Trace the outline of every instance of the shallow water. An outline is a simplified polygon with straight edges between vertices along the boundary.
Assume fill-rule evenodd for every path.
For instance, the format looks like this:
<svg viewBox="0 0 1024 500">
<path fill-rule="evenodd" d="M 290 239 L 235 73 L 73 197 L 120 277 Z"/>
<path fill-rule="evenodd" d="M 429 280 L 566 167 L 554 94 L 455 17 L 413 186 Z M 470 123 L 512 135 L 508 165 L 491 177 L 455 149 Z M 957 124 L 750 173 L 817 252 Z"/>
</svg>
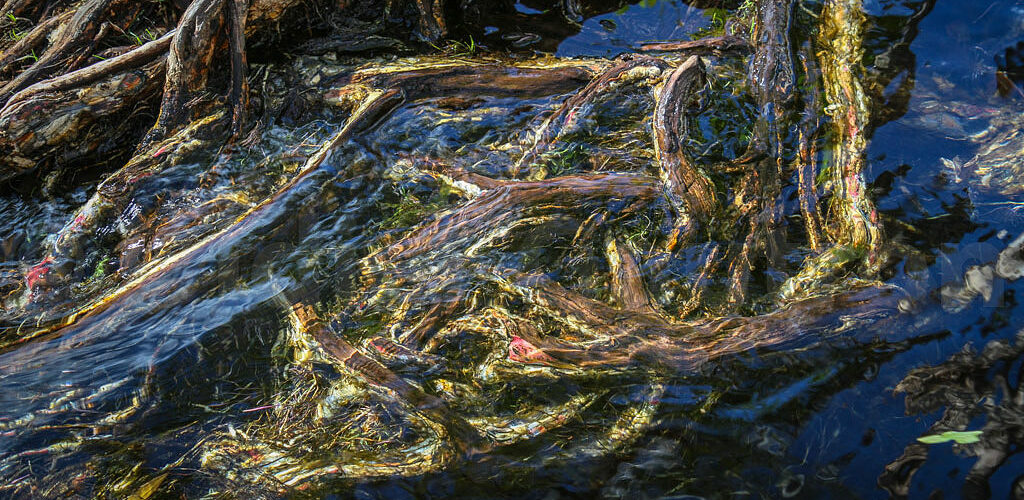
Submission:
<svg viewBox="0 0 1024 500">
<path fill-rule="evenodd" d="M 588 223 L 634 249 L 658 307 L 695 325 L 714 316 L 709 310 L 682 311 L 685 291 L 716 241 L 696 242 L 667 265 L 655 250 L 668 205 L 637 181 L 620 181 L 618 197 L 578 189 L 559 196 L 536 194 L 537 204 L 521 202 L 518 192 L 494 190 L 474 199 L 435 176 L 438 166 L 499 178 L 555 177 L 597 171 L 644 179 L 657 169 L 649 129 L 655 103 L 650 80 L 624 84 L 584 107 L 536 162 L 513 169 L 543 123 L 584 81 L 555 92 L 508 96 L 497 92 L 410 99 L 301 174 L 304 162 L 344 124 L 351 110 L 301 114 L 299 122 L 267 129 L 258 148 L 242 152 L 211 149 L 141 182 L 134 199 L 104 228 L 125 244 L 88 240 L 76 288 L 47 303 L 55 309 L 76 308 L 98 296 L 112 297 L 73 324 L 0 350 L 0 490 L 15 497 L 70 495 L 121 497 L 155 491 L 162 496 L 419 498 L 466 497 L 553 498 L 585 496 L 645 498 L 733 497 L 882 498 L 894 494 L 1009 498 L 1024 490 L 1024 458 L 1016 454 L 1024 437 L 1023 346 L 1014 347 L 1024 315 L 1018 302 L 1024 280 L 993 279 L 988 297 L 949 298 L 942 286 L 959 285 L 972 266 L 991 264 L 1024 230 L 1024 194 L 990 186 L 942 160 L 969 161 L 986 143 L 988 126 L 1011 131 L 1024 96 L 997 93 L 996 74 L 1005 50 L 1024 38 L 1024 4 L 1005 0 L 989 3 L 864 2 L 868 20 L 865 63 L 877 89 L 865 176 L 888 240 L 898 244 L 897 257 L 880 272 L 884 290 L 834 312 L 827 304 L 808 311 L 820 315 L 790 336 L 752 348 L 727 351 L 693 364 L 668 341 L 630 365 L 564 366 L 520 361 L 536 355 L 527 340 L 516 359 L 510 321 L 565 333 L 560 340 L 586 341 L 587 322 L 544 312 L 544 298 L 524 290 L 563 290 L 616 307 L 604 244 L 576 245 Z M 598 72 L 609 66 L 605 58 L 716 27 L 716 11 L 664 0 L 591 13 L 580 24 L 531 45 L 527 27 L 489 29 L 485 39 L 549 51 Z M 734 160 L 744 152 L 758 110 L 742 81 L 743 59 L 729 56 L 709 60 L 712 85 L 692 118 L 688 149 L 706 169 Z M 19 276 L 29 273 L 96 187 L 89 185 L 55 200 L 13 193 L 0 198 L 0 271 Z M 413 388 L 386 391 L 323 354 L 289 310 L 297 302 L 310 306 L 353 346 L 379 337 L 396 339 L 416 351 L 378 359 Z M 797 271 L 808 250 L 792 228 L 781 262 L 751 279 L 755 297 L 740 312 L 767 314 L 779 284 Z M 7 302 L 4 327 L 30 331 L 38 312 L 30 299 Z M 922 444 L 917 438 L 944 430 L 983 431 L 977 443 Z M 812 16 L 799 14 L 792 37 L 797 45 L 812 36 Z M 458 226 L 475 202 L 491 225 Z M 712 277 L 708 304 L 724 303 L 725 277 Z M 331 76 L 354 70 L 344 62 L 318 61 Z M 1001 341 L 1008 354 L 984 358 L 976 353 Z M 787 213 L 798 213 L 794 186 L 785 184 Z M 921 367 L 936 367 L 920 384 L 903 383 Z M 520 15 L 547 15 L 527 5 L 516 4 Z M 444 403 L 411 404 L 420 392 Z M 924 14 L 915 30 L 903 30 L 916 11 Z M 996 465 L 978 476 L 979 455 Z M 796 8 L 811 13 L 821 4 L 804 1 Z M 738 174 L 721 173 L 715 181 L 728 185 Z"/>
</svg>

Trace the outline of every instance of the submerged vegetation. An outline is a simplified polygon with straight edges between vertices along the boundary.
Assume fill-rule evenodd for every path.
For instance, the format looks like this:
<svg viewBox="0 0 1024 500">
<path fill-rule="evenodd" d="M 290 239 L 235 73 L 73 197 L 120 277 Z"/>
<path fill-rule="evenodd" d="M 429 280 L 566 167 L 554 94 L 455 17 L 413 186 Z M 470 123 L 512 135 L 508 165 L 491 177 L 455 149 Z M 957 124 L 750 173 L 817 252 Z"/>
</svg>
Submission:
<svg viewBox="0 0 1024 500">
<path fill-rule="evenodd" d="M 0 493 L 15 497 L 108 497 L 457 496 L 541 497 L 595 493 L 607 497 L 917 494 L 913 473 L 945 442 L 978 461 L 960 477 L 967 496 L 1019 488 L 999 476 L 1020 436 L 1020 346 L 1016 297 L 1024 271 L 1021 201 L 1020 57 L 1012 47 L 978 69 L 998 83 L 997 91 L 961 103 L 936 75 L 926 84 L 909 50 L 935 6 L 933 0 L 889 2 L 882 8 L 856 0 L 462 2 L 242 0 L 166 2 L 9 0 L 0 7 L 0 190 L 0 403 Z M 886 382 L 904 395 L 910 413 L 946 412 L 929 428 L 892 431 L 906 448 L 861 453 L 889 423 L 867 416 L 813 433 L 834 398 L 852 408 L 882 399 Z M 878 130 L 895 122 L 954 136 L 955 154 L 934 151 L 930 173 L 901 164 L 885 171 Z M 980 356 L 968 350 L 928 365 L 908 356 L 974 330 L 995 335 Z M 910 90 L 950 101 L 920 112 Z M 866 472 L 878 477 L 876 491 L 858 483 Z M 960 241 L 977 243 L 966 257 L 955 252 Z M 863 435 L 836 445 L 848 426 Z M 563 53 L 572 40 L 592 49 Z"/>
</svg>

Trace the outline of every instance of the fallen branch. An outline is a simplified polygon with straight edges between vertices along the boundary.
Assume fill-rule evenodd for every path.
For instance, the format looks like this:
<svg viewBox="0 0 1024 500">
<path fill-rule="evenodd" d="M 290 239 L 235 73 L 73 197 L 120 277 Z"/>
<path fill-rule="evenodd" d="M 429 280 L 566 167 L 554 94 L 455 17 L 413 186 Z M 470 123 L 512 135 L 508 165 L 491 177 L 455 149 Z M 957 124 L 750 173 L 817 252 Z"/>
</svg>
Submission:
<svg viewBox="0 0 1024 500">
<path fill-rule="evenodd" d="M 725 35 L 726 36 L 708 37 L 690 41 L 651 43 L 642 45 L 639 50 L 653 52 L 680 52 L 686 55 L 716 55 L 720 56 L 728 54 L 744 55 L 750 53 L 752 49 L 751 44 L 745 39 L 739 36 Z"/>
</svg>

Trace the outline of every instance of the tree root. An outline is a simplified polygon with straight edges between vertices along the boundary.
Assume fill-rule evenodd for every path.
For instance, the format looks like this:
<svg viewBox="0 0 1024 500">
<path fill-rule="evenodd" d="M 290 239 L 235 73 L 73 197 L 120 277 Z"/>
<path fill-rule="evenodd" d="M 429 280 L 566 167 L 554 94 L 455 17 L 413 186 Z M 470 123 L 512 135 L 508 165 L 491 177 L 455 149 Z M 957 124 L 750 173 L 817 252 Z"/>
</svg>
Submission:
<svg viewBox="0 0 1024 500">
<path fill-rule="evenodd" d="M 229 23 L 229 44 L 231 55 L 230 61 L 231 71 L 231 88 L 229 96 L 229 100 L 232 110 L 232 137 L 240 137 L 245 124 L 249 106 L 249 91 L 247 77 L 247 64 L 245 48 L 245 25 L 248 6 L 248 0 L 228 0 L 227 4 Z"/>
<path fill-rule="evenodd" d="M 658 75 L 668 69 L 668 64 L 659 59 L 647 56 L 637 56 L 627 60 L 621 61 L 595 78 L 585 87 L 563 103 L 552 115 L 547 118 L 535 133 L 533 143 L 512 170 L 514 176 L 529 168 L 543 153 L 549 149 L 562 131 L 577 119 L 577 115 L 586 105 L 591 104 L 598 98 L 606 94 L 611 89 L 621 84 L 623 80 L 634 78 L 647 78 Z"/>
<path fill-rule="evenodd" d="M 884 262 L 883 235 L 876 208 L 869 197 L 863 174 L 868 136 L 872 127 L 869 98 L 863 87 L 864 71 L 862 64 L 864 15 L 860 0 L 831 0 L 824 5 L 821 28 L 817 41 L 824 88 L 825 110 L 833 124 L 832 163 L 824 174 L 832 193 L 821 232 L 828 240 L 828 245 L 822 252 L 807 259 L 801 270 L 781 287 L 781 299 L 787 300 L 807 291 L 811 285 L 835 276 L 851 265 L 860 263 L 871 277 L 877 274 Z"/>
<path fill-rule="evenodd" d="M 88 0 L 75 14 L 61 32 L 60 36 L 34 64 L 20 73 L 0 89 L 0 102 L 6 103 L 14 93 L 38 81 L 50 77 L 59 71 L 66 71 L 76 69 L 74 66 L 68 67 L 69 62 L 80 56 L 83 50 L 88 50 L 96 41 L 105 20 L 109 18 L 108 13 L 120 8 L 126 0 Z"/>
<path fill-rule="evenodd" d="M 705 69 L 698 56 L 692 56 L 671 73 L 658 99 L 653 124 L 655 150 L 659 161 L 659 173 L 668 195 L 677 212 L 675 228 L 669 242 L 669 249 L 674 250 L 682 246 L 693 228 L 686 228 L 691 223 L 687 218 L 691 216 L 699 223 L 706 223 L 717 210 L 717 201 L 714 186 L 710 179 L 686 158 L 682 146 L 686 131 L 683 124 L 686 107 L 695 100 L 696 93 L 706 84 Z"/>
<path fill-rule="evenodd" d="M 534 98 L 561 94 L 576 90 L 591 80 L 592 74 L 585 68 L 576 66 L 554 67 L 509 66 L 493 64 L 450 64 L 419 69 L 379 67 L 370 68 L 341 76 L 329 84 L 337 90 L 328 91 L 325 97 L 330 102 L 347 100 L 352 96 L 361 94 L 363 88 L 401 88 L 410 101 L 442 96 L 452 98 L 509 97 Z"/>
<path fill-rule="evenodd" d="M 796 169 L 798 174 L 797 184 L 801 215 L 810 248 L 817 253 L 824 249 L 824 232 L 819 211 L 819 200 L 816 182 L 818 147 L 819 120 L 818 113 L 821 108 L 818 72 L 808 43 L 800 50 L 799 57 L 803 65 L 803 73 L 809 89 L 805 102 L 804 116 L 799 126 L 798 152 Z"/>
<path fill-rule="evenodd" d="M 292 180 L 273 195 L 245 213 L 232 225 L 163 260 L 151 262 L 137 270 L 121 270 L 126 279 L 120 286 L 101 297 L 69 311 L 54 306 L 53 293 L 66 284 L 67 274 L 61 275 L 59 261 L 70 262 L 73 269 L 75 257 L 84 253 L 96 226 L 116 212 L 117 204 L 131 200 L 121 191 L 135 188 L 136 181 L 151 176 L 163 163 L 152 159 L 160 159 L 172 148 L 195 148 L 204 145 L 201 141 L 182 142 L 188 132 L 194 134 L 204 126 L 217 128 L 223 114 L 211 116 L 203 123 L 194 123 L 180 134 L 141 153 L 117 176 L 113 176 L 98 189 L 96 194 L 61 232 L 56 240 L 52 253 L 31 271 L 40 278 L 30 284 L 27 297 L 37 309 L 47 311 L 36 319 L 32 327 L 23 328 L 18 318 L 5 318 L 0 325 L 0 349 L 15 342 L 22 342 L 66 328 L 70 336 L 80 322 L 80 328 L 87 331 L 92 325 L 91 320 L 114 308 L 113 314 L 131 314 L 137 301 L 151 293 L 165 293 L 185 300 L 192 295 L 176 295 L 168 290 L 177 287 L 175 269 L 202 262 L 209 254 L 227 250 L 255 231 L 293 231 L 298 221 L 293 213 L 282 213 L 285 208 L 307 194 L 309 181 L 321 170 L 321 165 L 336 147 L 379 122 L 381 116 L 395 109 L 403 100 L 401 92 L 392 90 L 373 93 L 352 115 L 343 127 L 313 155 L 306 162 Z"/>
<path fill-rule="evenodd" d="M 93 133 L 96 122 L 150 102 L 159 94 L 165 67 L 163 56 L 174 34 L 170 33 L 124 54 L 28 87 L 14 95 L 0 111 L 0 151 L 4 151 L 0 180 L 5 180 L 36 168 L 38 158 L 56 158 L 58 163 L 69 163 L 74 159 L 101 154 L 123 144 L 124 139 L 135 134 L 128 121 L 119 120 Z"/>
<path fill-rule="evenodd" d="M 877 271 L 881 264 L 881 249 L 882 235 L 876 210 L 868 195 L 863 175 L 867 137 L 870 132 L 870 118 L 868 100 L 861 83 L 863 76 L 862 58 L 863 52 L 863 9 L 859 0 L 831 0 L 825 3 L 822 16 L 823 22 L 818 44 L 824 49 L 821 64 L 826 101 L 829 105 L 826 109 L 834 124 L 835 140 L 832 167 L 828 171 L 833 191 L 827 228 L 831 241 L 863 252 L 865 264 L 870 271 Z"/>
<path fill-rule="evenodd" d="M 36 26 L 19 41 L 0 54 L 0 76 L 14 70 L 16 62 L 25 55 L 30 53 L 40 46 L 53 31 L 54 29 L 68 21 L 75 12 L 70 10 L 61 14 L 47 18 Z"/>
<path fill-rule="evenodd" d="M 166 80 L 159 115 L 153 127 L 142 142 L 143 147 L 174 133 L 178 128 L 196 117 L 195 107 L 187 104 L 197 97 L 198 93 L 206 90 L 213 60 L 221 40 L 220 34 L 224 23 L 225 0 L 196 0 L 191 3 L 179 22 L 178 27 L 171 43 L 167 64 Z"/>
</svg>

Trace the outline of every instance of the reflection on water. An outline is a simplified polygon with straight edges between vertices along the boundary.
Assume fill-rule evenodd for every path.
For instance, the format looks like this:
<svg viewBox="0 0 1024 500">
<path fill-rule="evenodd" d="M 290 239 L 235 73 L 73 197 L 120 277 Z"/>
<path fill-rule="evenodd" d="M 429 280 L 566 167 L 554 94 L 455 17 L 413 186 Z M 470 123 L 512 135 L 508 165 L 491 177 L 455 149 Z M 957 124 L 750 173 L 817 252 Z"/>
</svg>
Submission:
<svg viewBox="0 0 1024 500">
<path fill-rule="evenodd" d="M 800 104 L 773 100 L 771 89 L 751 89 L 742 55 L 710 56 L 699 66 L 674 53 L 611 60 L 651 42 L 743 31 L 720 18 L 745 6 L 661 1 L 625 5 L 525 2 L 476 24 L 485 43 L 579 58 L 508 58 L 484 55 L 341 61 L 313 56 L 254 70 L 283 88 L 266 94 L 269 126 L 248 147 L 222 148 L 216 120 L 202 121 L 101 181 L 57 198 L 22 192 L 0 197 L 0 491 L 13 496 L 321 496 L 328 492 L 362 498 L 481 496 L 545 498 L 587 495 L 607 497 L 878 497 L 960 492 L 972 498 L 1021 495 L 1021 311 L 1019 305 L 1024 227 L 1019 40 L 1024 40 L 1024 8 L 1008 0 L 980 4 L 909 1 L 865 2 L 864 93 L 871 100 L 866 163 L 867 190 L 890 249 L 878 277 L 851 262 L 788 288 L 815 248 L 806 222 L 805 188 L 819 194 L 823 220 L 837 212 L 828 119 L 772 108 L 777 103 L 812 109 L 819 74 L 811 60 L 824 2 L 795 2 L 791 26 Z M 682 151 L 701 168 L 725 208 L 683 225 L 675 214 L 706 202 L 691 191 L 673 192 L 661 168 L 680 159 L 658 142 L 681 133 Z M 767 172 L 757 141 L 775 139 L 784 173 L 774 184 L 751 172 Z M 779 231 L 748 232 L 762 217 L 777 217 Z M 765 197 L 779 202 L 755 216 L 743 211 Z M 951 430 L 965 443 L 919 441 Z M 743 244 L 748 235 L 773 235 L 775 243 Z M 795 166 L 810 161 L 819 169 L 803 180 Z M 663 97 L 673 91 L 683 105 L 669 110 Z M 709 264 L 728 257 L 748 266 Z M 781 132 L 771 120 L 800 125 Z"/>
</svg>

